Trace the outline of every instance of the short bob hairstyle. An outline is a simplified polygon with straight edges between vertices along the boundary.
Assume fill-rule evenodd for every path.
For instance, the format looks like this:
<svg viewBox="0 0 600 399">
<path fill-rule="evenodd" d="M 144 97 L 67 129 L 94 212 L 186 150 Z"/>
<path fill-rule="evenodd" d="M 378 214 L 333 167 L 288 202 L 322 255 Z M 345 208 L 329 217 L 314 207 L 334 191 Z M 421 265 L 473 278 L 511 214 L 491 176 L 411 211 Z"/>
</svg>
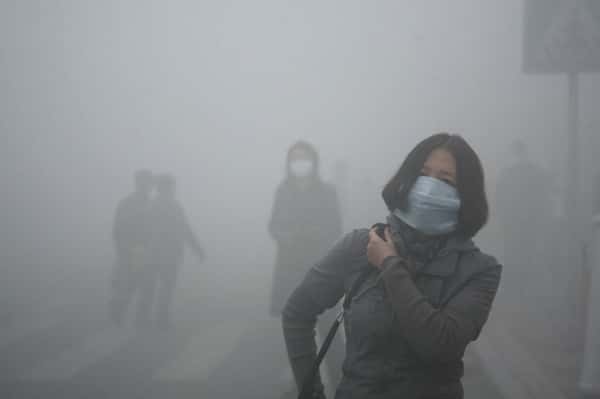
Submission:
<svg viewBox="0 0 600 399">
<path fill-rule="evenodd" d="M 417 179 L 421 175 L 423 166 L 432 151 L 439 149 L 445 149 L 454 156 L 456 162 L 457 176 L 457 190 L 462 203 L 459 213 L 457 232 L 469 238 L 473 237 L 486 223 L 488 219 L 488 205 L 485 190 L 483 169 L 479 158 L 473 149 L 461 136 L 447 133 L 440 133 L 429 137 L 418 144 L 408 155 L 397 172 L 386 185 L 382 192 L 382 196 L 390 212 L 397 208 L 405 210 L 407 206 L 407 200 L 410 190 Z"/>
</svg>

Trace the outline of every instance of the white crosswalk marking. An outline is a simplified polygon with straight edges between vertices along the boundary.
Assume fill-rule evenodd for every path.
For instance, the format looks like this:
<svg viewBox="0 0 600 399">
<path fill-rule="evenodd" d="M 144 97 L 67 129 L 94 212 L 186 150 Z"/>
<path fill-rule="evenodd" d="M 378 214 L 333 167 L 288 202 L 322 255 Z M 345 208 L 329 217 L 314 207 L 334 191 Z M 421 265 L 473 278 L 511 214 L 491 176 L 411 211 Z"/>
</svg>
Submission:
<svg viewBox="0 0 600 399">
<path fill-rule="evenodd" d="M 22 377 L 25 381 L 55 381 L 66 380 L 72 377 L 79 371 L 117 350 L 121 345 L 131 338 L 133 334 L 132 330 L 125 329 L 114 327 L 110 327 L 93 334 L 88 337 L 80 344 L 65 352 L 55 359 L 49 359 L 37 366 L 27 375 Z"/>
</svg>

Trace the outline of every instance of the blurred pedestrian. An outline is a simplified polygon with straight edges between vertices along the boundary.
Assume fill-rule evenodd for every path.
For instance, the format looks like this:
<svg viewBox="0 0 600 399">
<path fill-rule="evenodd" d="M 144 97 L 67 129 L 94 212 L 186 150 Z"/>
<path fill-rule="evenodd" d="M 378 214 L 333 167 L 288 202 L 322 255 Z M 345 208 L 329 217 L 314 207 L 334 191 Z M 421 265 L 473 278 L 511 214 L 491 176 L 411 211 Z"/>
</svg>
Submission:
<svg viewBox="0 0 600 399">
<path fill-rule="evenodd" d="M 277 189 L 270 221 L 268 229 L 277 246 L 277 251 L 270 307 L 271 316 L 280 317 L 282 309 L 293 290 L 300 282 L 310 268 L 341 235 L 342 224 L 339 205 L 335 188 L 321 179 L 319 173 L 319 157 L 315 147 L 304 141 L 299 141 L 290 148 L 287 155 L 286 169 L 286 177 Z M 329 377 L 334 385 L 341 377 L 341 366 L 344 354 L 343 343 L 338 337 L 332 346 L 331 353 L 326 363 Z M 332 310 L 319 321 L 320 336 L 324 337 L 336 315 Z"/>
<path fill-rule="evenodd" d="M 513 315 L 525 322 L 537 311 L 537 304 L 547 293 L 549 287 L 539 276 L 548 274 L 551 269 L 547 262 L 546 255 L 550 249 L 546 245 L 554 235 L 555 229 L 564 231 L 564 227 L 553 223 L 553 183 L 548 172 L 532 160 L 527 146 L 523 141 L 517 140 L 511 144 L 509 154 L 513 159 L 511 164 L 500 173 L 496 191 L 496 203 L 498 219 L 502 230 L 503 260 L 510 267 L 505 270 L 503 288 L 511 294 L 502 298 L 513 302 L 508 304 Z"/>
<path fill-rule="evenodd" d="M 141 287 L 141 295 L 138 307 L 137 321 L 140 326 L 149 326 L 156 322 L 159 327 L 169 327 L 171 323 L 171 308 L 176 287 L 179 269 L 183 261 L 186 245 L 194 252 L 201 262 L 204 258 L 204 253 L 195 234 L 190 225 L 182 207 L 176 198 L 176 182 L 174 177 L 170 175 L 161 175 L 156 178 L 157 197 L 152 201 L 149 211 L 150 230 L 149 247 L 149 260 L 143 272 Z M 156 313 L 156 320 L 151 316 L 154 306 Z"/>
<path fill-rule="evenodd" d="M 116 261 L 112 276 L 112 290 L 109 308 L 111 319 L 117 324 L 121 324 L 131 301 L 139 281 L 140 273 L 140 268 L 144 267 L 148 255 L 149 243 L 149 214 L 153 184 L 153 174 L 147 170 L 136 171 L 134 179 L 135 185 L 135 191 L 119 202 L 115 214 L 113 226 L 113 240 L 116 256 Z"/>
</svg>

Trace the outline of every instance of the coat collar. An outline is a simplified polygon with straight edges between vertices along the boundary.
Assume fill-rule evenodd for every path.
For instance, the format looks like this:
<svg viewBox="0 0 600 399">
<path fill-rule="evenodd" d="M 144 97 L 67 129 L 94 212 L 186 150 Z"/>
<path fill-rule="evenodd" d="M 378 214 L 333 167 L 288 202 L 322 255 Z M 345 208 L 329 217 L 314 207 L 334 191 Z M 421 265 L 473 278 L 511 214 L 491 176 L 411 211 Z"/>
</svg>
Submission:
<svg viewBox="0 0 600 399">
<path fill-rule="evenodd" d="M 440 277 L 446 277 L 455 273 L 458 264 L 459 258 L 463 253 L 477 250 L 476 246 L 472 240 L 464 237 L 456 236 L 451 236 L 445 246 L 440 251 L 432 262 L 423 266 L 417 273 Z"/>
</svg>

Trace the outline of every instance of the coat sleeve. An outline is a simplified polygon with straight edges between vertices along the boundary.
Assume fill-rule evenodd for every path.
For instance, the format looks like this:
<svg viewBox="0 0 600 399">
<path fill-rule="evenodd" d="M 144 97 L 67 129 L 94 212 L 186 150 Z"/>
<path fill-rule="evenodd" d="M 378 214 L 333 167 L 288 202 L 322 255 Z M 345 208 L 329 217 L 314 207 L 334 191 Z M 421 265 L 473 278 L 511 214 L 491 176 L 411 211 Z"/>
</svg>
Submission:
<svg viewBox="0 0 600 399">
<path fill-rule="evenodd" d="M 353 239 L 353 232 L 340 240 L 327 255 L 308 272 L 303 281 L 294 291 L 287 302 L 282 314 L 283 331 L 288 354 L 298 389 L 300 390 L 305 379 L 311 369 L 316 357 L 315 328 L 317 316 L 327 309 L 335 306 L 344 294 L 344 283 L 348 255 Z M 322 392 L 323 387 L 319 376 L 315 388 L 316 392 Z"/>
<path fill-rule="evenodd" d="M 184 231 L 186 242 L 189 246 L 195 253 L 197 255 L 201 257 L 205 257 L 204 251 L 195 233 L 186 219 L 186 223 L 184 225 Z"/>
<path fill-rule="evenodd" d="M 403 261 L 398 257 L 389 257 L 384 262 L 384 270 L 382 276 L 387 294 L 400 325 L 404 337 L 414 351 L 426 362 L 447 362 L 461 359 L 468 343 L 476 339 L 487 318 L 500 281 L 501 266 L 495 263 L 490 265 L 470 279 L 464 288 L 449 301 L 446 305 L 439 309 L 432 306 L 415 285 L 408 271 L 403 265 Z"/>
<path fill-rule="evenodd" d="M 181 227 L 186 244 L 200 257 L 204 257 L 204 252 L 196 235 L 190 224 L 189 220 L 185 212 L 181 206 L 179 206 L 178 211 Z"/>
</svg>

